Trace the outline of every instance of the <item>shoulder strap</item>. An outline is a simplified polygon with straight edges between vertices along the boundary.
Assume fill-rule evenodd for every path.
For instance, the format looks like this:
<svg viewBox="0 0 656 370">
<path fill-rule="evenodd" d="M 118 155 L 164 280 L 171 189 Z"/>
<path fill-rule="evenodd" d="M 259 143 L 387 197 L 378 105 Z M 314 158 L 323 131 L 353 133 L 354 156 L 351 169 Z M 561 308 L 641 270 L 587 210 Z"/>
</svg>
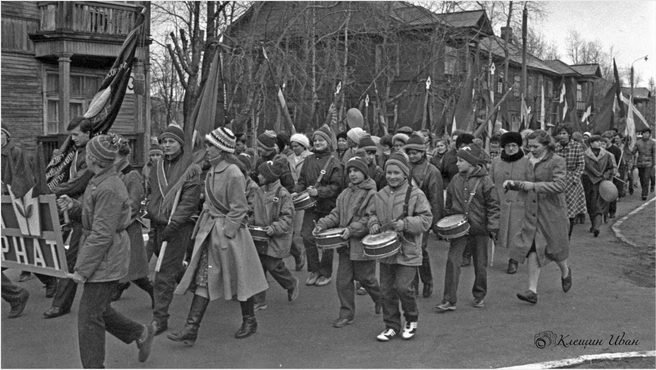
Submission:
<svg viewBox="0 0 656 370">
<path fill-rule="evenodd" d="M 468 208 L 475 194 L 482 177 L 478 177 L 477 181 L 475 182 L 474 187 L 470 193 L 470 195 L 466 203 L 466 214 L 468 214 Z"/>
<path fill-rule="evenodd" d="M 314 186 L 315 188 L 318 187 L 319 184 L 323 177 L 326 173 L 326 171 L 330 163 L 333 161 L 334 157 L 334 156 L 331 155 L 329 159 L 327 160 L 318 177 L 316 181 Z"/>
<path fill-rule="evenodd" d="M 426 162 L 426 165 L 423 172 L 422 177 L 421 183 L 419 185 L 419 189 L 422 189 L 427 176 L 428 170 L 430 164 L 427 160 Z"/>
<path fill-rule="evenodd" d="M 402 214 L 398 217 L 396 221 L 398 221 L 404 218 L 408 215 L 409 201 L 411 196 L 412 190 L 412 185 L 409 184 L 408 187 L 405 198 Z"/>
<path fill-rule="evenodd" d="M 273 221 L 271 222 L 277 222 L 279 218 L 279 214 L 281 210 L 281 205 L 280 194 L 282 186 L 282 184 L 277 190 L 274 198 L 273 199 L 274 204 L 273 211 Z"/>
</svg>

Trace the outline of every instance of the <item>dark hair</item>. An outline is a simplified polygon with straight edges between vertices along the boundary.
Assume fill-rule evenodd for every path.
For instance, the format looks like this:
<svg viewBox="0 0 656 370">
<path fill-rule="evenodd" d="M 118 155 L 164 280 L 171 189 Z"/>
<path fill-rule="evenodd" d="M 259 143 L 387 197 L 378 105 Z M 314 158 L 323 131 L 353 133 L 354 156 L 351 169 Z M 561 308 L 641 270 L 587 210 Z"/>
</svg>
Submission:
<svg viewBox="0 0 656 370">
<path fill-rule="evenodd" d="M 91 133 L 92 129 L 93 129 L 93 125 L 90 120 L 86 119 L 81 116 L 77 116 L 79 117 L 76 117 L 69 123 L 67 127 L 67 131 L 71 131 L 78 127 L 79 126 L 80 127 L 80 131 L 84 133 Z"/>
<path fill-rule="evenodd" d="M 573 132 L 572 124 L 566 123 L 559 126 L 557 131 L 556 134 L 558 134 L 563 130 L 567 132 L 569 137 L 571 137 Z"/>
<path fill-rule="evenodd" d="M 456 139 L 456 149 L 463 145 L 467 145 L 472 143 L 475 137 L 471 134 L 467 133 L 463 133 L 459 135 L 458 135 Z"/>
<path fill-rule="evenodd" d="M 498 142 L 497 143 L 500 141 L 500 136 L 502 135 L 496 134 L 495 134 L 490 137 L 490 143 Z"/>
<path fill-rule="evenodd" d="M 279 151 L 282 152 L 290 143 L 290 136 L 287 132 L 282 132 L 277 134 L 277 144 L 279 148 Z"/>
<path fill-rule="evenodd" d="M 532 132 L 527 136 L 527 140 L 530 140 L 535 139 L 541 144 L 547 147 L 548 150 L 553 151 L 555 150 L 556 146 L 552 138 L 546 131 L 538 129 Z"/>
<path fill-rule="evenodd" d="M 643 133 L 647 132 L 651 134 L 652 130 L 651 132 L 651 128 L 646 128 L 641 132 Z"/>
</svg>

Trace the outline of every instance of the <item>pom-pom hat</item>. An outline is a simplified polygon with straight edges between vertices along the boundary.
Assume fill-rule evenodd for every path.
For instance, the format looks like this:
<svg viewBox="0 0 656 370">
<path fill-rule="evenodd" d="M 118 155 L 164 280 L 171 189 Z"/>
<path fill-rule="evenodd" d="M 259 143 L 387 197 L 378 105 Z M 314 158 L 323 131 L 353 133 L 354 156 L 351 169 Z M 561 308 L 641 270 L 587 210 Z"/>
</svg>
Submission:
<svg viewBox="0 0 656 370">
<path fill-rule="evenodd" d="M 230 129 L 224 127 L 220 127 L 208 133 L 205 137 L 205 140 L 216 147 L 225 152 L 234 153 L 236 144 L 236 137 Z"/>
</svg>

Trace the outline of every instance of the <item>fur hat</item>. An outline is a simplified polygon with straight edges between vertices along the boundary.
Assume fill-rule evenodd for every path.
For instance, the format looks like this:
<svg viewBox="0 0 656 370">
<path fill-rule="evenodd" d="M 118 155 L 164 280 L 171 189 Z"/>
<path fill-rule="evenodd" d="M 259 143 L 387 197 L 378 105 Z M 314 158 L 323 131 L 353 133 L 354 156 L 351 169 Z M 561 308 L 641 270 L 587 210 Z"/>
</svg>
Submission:
<svg viewBox="0 0 656 370">
<path fill-rule="evenodd" d="M 230 129 L 224 127 L 220 127 L 208 133 L 204 139 L 221 150 L 230 153 L 234 153 L 236 144 L 236 137 Z"/>
<path fill-rule="evenodd" d="M 349 168 L 353 167 L 361 172 L 365 175 L 365 179 L 370 177 L 368 166 L 362 157 L 360 156 L 363 153 L 357 153 L 360 154 L 360 155 L 356 155 L 352 157 L 347 161 L 346 166 L 346 173 L 347 177 L 348 175 Z"/>
<path fill-rule="evenodd" d="M 325 124 L 313 133 L 313 137 L 318 136 L 322 138 L 327 142 L 330 149 L 329 149 L 331 152 L 334 147 L 333 140 L 333 134 L 331 129 Z"/>
<path fill-rule="evenodd" d="M 271 130 L 265 130 L 262 134 L 257 137 L 257 145 L 261 148 L 268 152 L 274 151 L 276 147 L 277 140 L 277 136 L 275 132 Z"/>
<path fill-rule="evenodd" d="M 459 150 L 458 149 L 457 156 L 471 164 L 475 166 L 481 163 L 481 150 L 475 145 L 471 144 L 465 146 Z"/>
<path fill-rule="evenodd" d="M 112 142 L 112 138 L 108 135 L 99 135 L 89 140 L 86 146 L 87 153 L 102 162 L 107 163 L 112 163 L 116 158 L 118 150 L 118 147 Z"/>
<path fill-rule="evenodd" d="M 402 133 L 403 134 L 407 134 L 405 135 L 409 136 L 413 133 L 413 129 L 407 126 L 400 127 L 402 128 L 397 129 L 396 134 Z"/>
<path fill-rule="evenodd" d="M 409 136 L 403 133 L 396 133 L 392 138 L 392 144 L 396 141 L 401 141 L 405 144 L 409 140 Z"/>
<path fill-rule="evenodd" d="M 158 144 L 152 144 L 149 150 L 149 155 L 163 155 L 163 152 L 161 146 Z"/>
<path fill-rule="evenodd" d="M 283 173 L 283 170 L 278 162 L 266 161 L 262 163 L 257 167 L 258 174 L 263 176 L 266 179 L 267 183 L 271 183 L 277 181 Z"/>
<path fill-rule="evenodd" d="M 359 144 L 360 139 L 367 133 L 361 128 L 357 127 L 350 129 L 347 133 L 347 137 L 353 141 L 354 143 Z"/>
<path fill-rule="evenodd" d="M 310 148 L 310 144 L 309 140 L 306 135 L 305 135 L 301 133 L 298 133 L 291 136 L 290 143 L 295 142 L 301 145 L 306 149 Z"/>
<path fill-rule="evenodd" d="M 162 142 L 166 138 L 171 138 L 177 141 L 183 147 L 185 143 L 184 136 L 184 131 L 179 125 L 175 124 L 171 124 L 161 133 L 159 137 L 159 141 Z"/>
<path fill-rule="evenodd" d="M 520 147 L 522 146 L 523 142 L 521 135 L 517 132 L 507 132 L 503 134 L 502 134 L 499 140 L 499 144 L 500 148 L 504 148 L 507 144 L 511 143 L 515 143 L 516 144 Z"/>
<path fill-rule="evenodd" d="M 361 138 L 358 145 L 358 149 L 362 149 L 365 151 L 376 151 L 377 147 L 371 136 L 368 133 Z"/>
<path fill-rule="evenodd" d="M 456 148 L 458 148 L 462 145 L 468 145 L 472 143 L 474 139 L 474 135 L 467 133 L 463 133 L 459 135 L 458 135 L 456 139 Z"/>
<path fill-rule="evenodd" d="M 406 154 L 401 152 L 394 152 L 390 157 L 385 164 L 385 171 L 390 164 L 397 165 L 407 177 L 410 171 L 409 166 L 409 162 L 408 158 Z"/>
<path fill-rule="evenodd" d="M 414 150 L 422 152 L 426 152 L 426 149 L 423 136 L 415 133 L 407 140 L 406 144 L 403 149 L 407 152 L 409 150 Z"/>
</svg>

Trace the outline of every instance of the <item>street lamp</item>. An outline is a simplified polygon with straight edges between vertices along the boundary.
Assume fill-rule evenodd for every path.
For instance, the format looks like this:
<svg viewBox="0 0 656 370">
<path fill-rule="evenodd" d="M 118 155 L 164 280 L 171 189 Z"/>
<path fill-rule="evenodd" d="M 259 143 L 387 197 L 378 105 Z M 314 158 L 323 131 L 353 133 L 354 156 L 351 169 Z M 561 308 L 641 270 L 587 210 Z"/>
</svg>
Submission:
<svg viewBox="0 0 656 370">
<path fill-rule="evenodd" d="M 630 74 L 630 94 L 631 104 L 633 104 L 633 93 L 634 83 L 633 85 L 634 77 L 634 71 L 633 64 L 638 61 L 644 59 L 646 62 L 648 59 L 648 55 L 643 56 L 645 57 L 641 57 L 633 61 L 631 65 Z"/>
</svg>

